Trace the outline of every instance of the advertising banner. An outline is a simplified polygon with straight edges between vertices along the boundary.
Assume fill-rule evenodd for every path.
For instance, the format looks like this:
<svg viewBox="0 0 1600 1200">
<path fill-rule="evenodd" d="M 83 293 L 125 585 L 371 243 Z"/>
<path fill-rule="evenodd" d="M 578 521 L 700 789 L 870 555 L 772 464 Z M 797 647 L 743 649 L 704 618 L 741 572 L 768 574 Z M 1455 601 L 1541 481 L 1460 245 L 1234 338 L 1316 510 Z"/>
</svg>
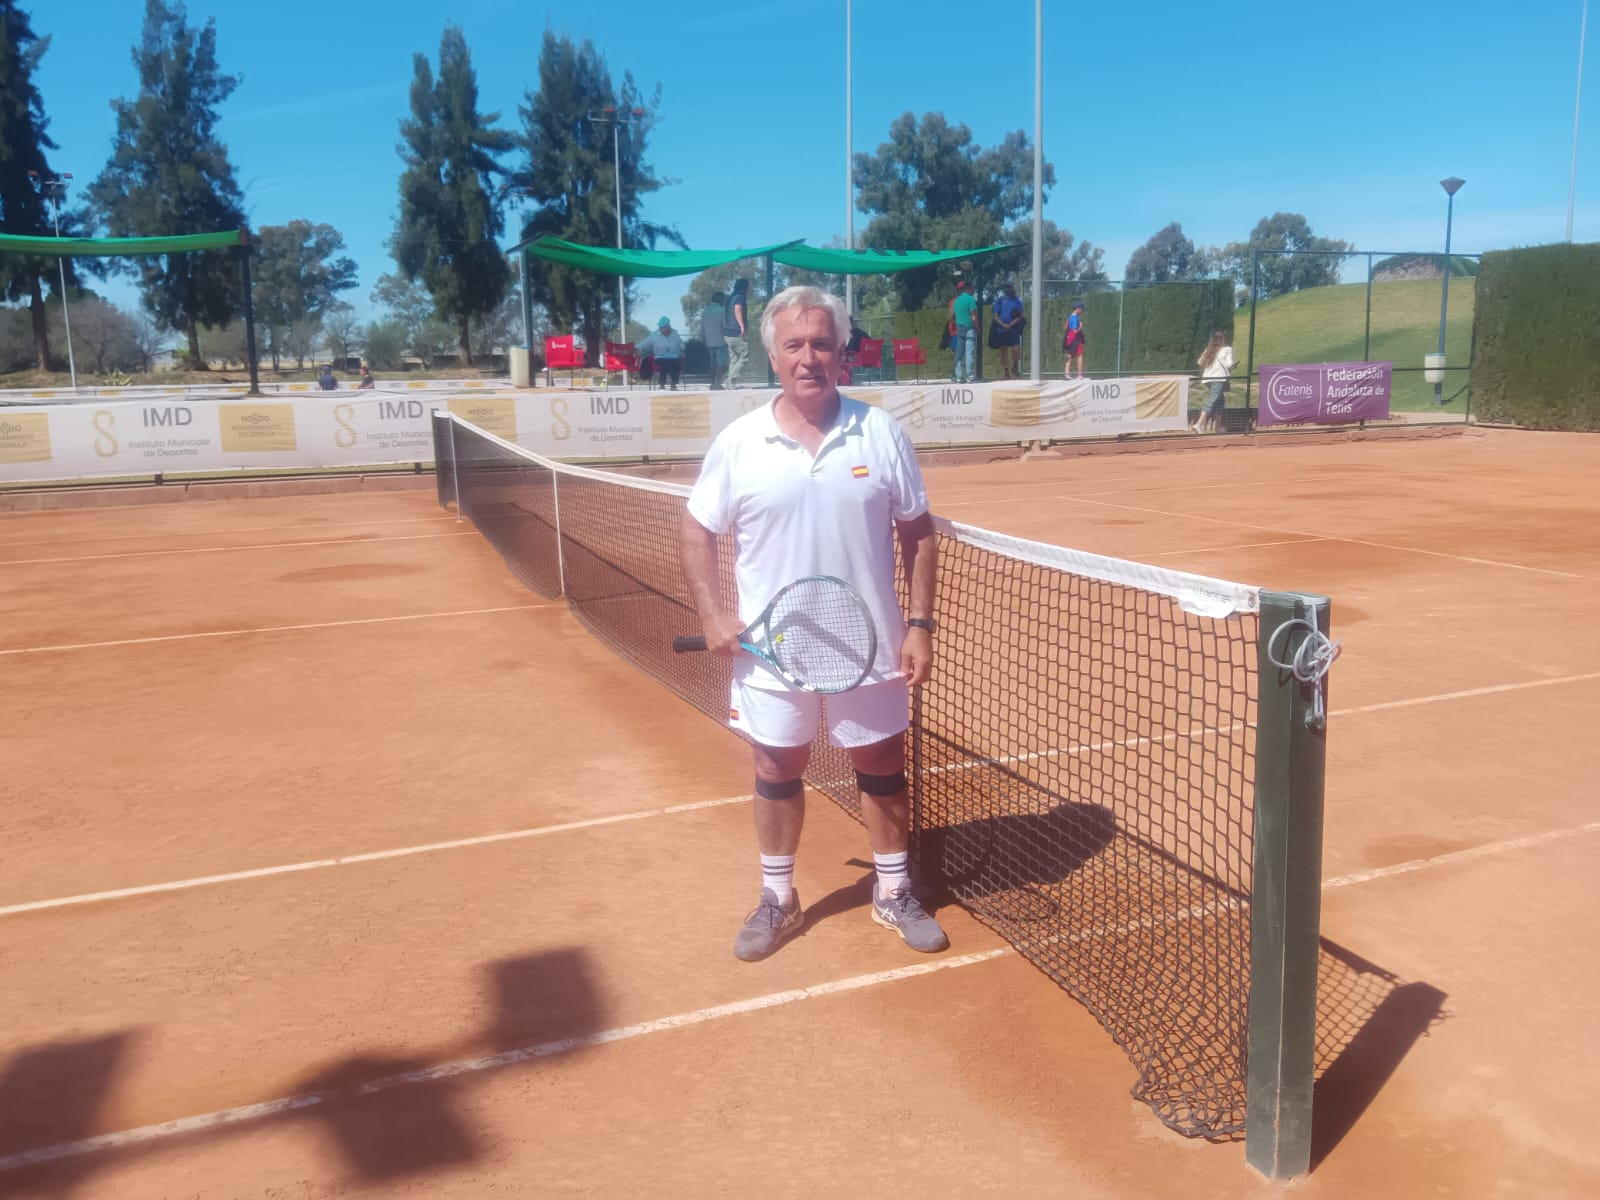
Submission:
<svg viewBox="0 0 1600 1200">
<path fill-rule="evenodd" d="M 531 450 L 559 459 L 626 459 L 703 456 L 719 430 L 773 398 L 772 390 L 651 392 L 622 389 L 607 391 L 479 391 L 462 395 L 425 394 L 409 389 L 194 399 L 179 394 L 147 395 L 136 399 L 0 409 L 0 481 L 112 478 L 249 469 L 353 467 L 432 461 L 430 412 L 439 407 Z M 1180 376 L 1115 380 L 864 386 L 845 388 L 845 394 L 885 409 L 902 422 L 918 446 L 1011 443 L 1184 430 L 1188 381 Z"/>
<path fill-rule="evenodd" d="M 1257 423 L 1261 426 L 1284 424 L 1314 424 L 1385 419 L 1389 418 L 1393 364 L 1389 361 L 1300 365 L 1264 364 L 1259 369 L 1260 406 Z"/>
</svg>

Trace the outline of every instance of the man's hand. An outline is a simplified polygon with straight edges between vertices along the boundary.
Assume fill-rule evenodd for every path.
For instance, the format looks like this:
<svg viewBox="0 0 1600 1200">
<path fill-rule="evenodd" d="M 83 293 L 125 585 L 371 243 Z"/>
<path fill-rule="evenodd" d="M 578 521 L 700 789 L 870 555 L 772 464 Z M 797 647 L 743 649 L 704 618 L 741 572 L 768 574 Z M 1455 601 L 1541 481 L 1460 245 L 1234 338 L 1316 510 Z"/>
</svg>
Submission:
<svg viewBox="0 0 1600 1200">
<path fill-rule="evenodd" d="M 702 623 L 708 651 L 721 656 L 732 658 L 743 651 L 739 641 L 739 635 L 743 630 L 743 625 L 734 614 L 723 612 L 717 612 L 703 619 Z"/>
<path fill-rule="evenodd" d="M 919 628 L 908 628 L 900 654 L 900 670 L 911 686 L 919 686 L 927 682 L 931 676 L 934 657 L 933 638 L 929 631 Z"/>
</svg>

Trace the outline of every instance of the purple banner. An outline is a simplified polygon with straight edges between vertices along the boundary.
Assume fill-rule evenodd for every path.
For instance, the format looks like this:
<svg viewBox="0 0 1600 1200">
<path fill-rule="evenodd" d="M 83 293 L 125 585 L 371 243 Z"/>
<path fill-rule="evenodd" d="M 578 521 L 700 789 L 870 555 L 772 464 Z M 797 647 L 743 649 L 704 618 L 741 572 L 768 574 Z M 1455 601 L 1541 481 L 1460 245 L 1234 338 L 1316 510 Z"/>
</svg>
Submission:
<svg viewBox="0 0 1600 1200">
<path fill-rule="evenodd" d="M 1263 364 L 1259 370 L 1260 404 L 1257 425 L 1324 423 L 1387 419 L 1390 414 L 1392 362 L 1359 362 L 1309 365 Z"/>
</svg>

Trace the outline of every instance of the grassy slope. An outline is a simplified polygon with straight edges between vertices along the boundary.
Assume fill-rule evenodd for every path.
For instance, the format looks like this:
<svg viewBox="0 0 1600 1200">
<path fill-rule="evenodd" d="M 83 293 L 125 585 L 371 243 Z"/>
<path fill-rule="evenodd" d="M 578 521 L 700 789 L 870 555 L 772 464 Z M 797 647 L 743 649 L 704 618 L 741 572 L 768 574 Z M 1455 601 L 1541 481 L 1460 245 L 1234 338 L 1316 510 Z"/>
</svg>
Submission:
<svg viewBox="0 0 1600 1200">
<path fill-rule="evenodd" d="M 1366 312 L 1366 283 L 1309 289 L 1260 304 L 1257 309 L 1254 364 L 1362 361 Z M 1397 410 L 1435 410 L 1432 385 L 1425 382 L 1420 372 L 1399 369 L 1422 366 L 1423 355 L 1438 349 L 1440 280 L 1419 279 L 1373 284 L 1369 360 L 1395 363 L 1392 407 Z M 1451 281 L 1446 350 L 1451 367 L 1468 365 L 1474 304 L 1473 279 L 1457 277 Z M 1236 312 L 1234 344 L 1239 373 L 1244 371 L 1249 333 L 1249 309 Z M 1445 396 L 1453 395 L 1465 384 L 1466 372 L 1451 370 L 1446 377 Z M 1465 406 L 1464 394 L 1443 410 L 1460 413 Z M 1242 403 L 1242 390 L 1236 385 L 1229 398 L 1235 404 Z"/>
</svg>

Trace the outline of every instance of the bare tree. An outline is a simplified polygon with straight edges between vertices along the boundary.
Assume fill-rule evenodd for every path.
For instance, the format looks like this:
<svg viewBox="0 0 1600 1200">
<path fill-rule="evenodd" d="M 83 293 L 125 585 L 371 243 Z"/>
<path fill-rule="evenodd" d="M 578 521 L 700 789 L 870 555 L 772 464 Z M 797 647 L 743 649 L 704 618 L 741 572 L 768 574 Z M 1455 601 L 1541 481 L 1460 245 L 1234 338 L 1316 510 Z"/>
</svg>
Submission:
<svg viewBox="0 0 1600 1200">
<path fill-rule="evenodd" d="M 137 356 L 132 348 L 133 322 L 128 315 L 99 297 L 86 297 L 73 305 L 72 332 L 74 344 L 83 348 L 85 359 L 92 363 L 92 371 L 97 374 L 131 365 Z"/>
<path fill-rule="evenodd" d="M 360 347 L 361 329 L 353 307 L 346 304 L 335 304 L 323 315 L 323 329 L 328 350 L 342 362 L 349 359 Z"/>
<path fill-rule="evenodd" d="M 142 372 L 149 372 L 153 367 L 156 356 L 170 348 L 171 335 L 147 314 L 141 313 L 135 318 L 131 332 L 131 347 L 135 361 Z"/>
<path fill-rule="evenodd" d="M 313 355 L 320 339 L 321 329 L 321 321 L 314 319 L 305 319 L 292 322 L 284 333 L 283 344 L 285 350 L 296 358 L 297 368 L 304 369 L 306 357 Z"/>
</svg>

